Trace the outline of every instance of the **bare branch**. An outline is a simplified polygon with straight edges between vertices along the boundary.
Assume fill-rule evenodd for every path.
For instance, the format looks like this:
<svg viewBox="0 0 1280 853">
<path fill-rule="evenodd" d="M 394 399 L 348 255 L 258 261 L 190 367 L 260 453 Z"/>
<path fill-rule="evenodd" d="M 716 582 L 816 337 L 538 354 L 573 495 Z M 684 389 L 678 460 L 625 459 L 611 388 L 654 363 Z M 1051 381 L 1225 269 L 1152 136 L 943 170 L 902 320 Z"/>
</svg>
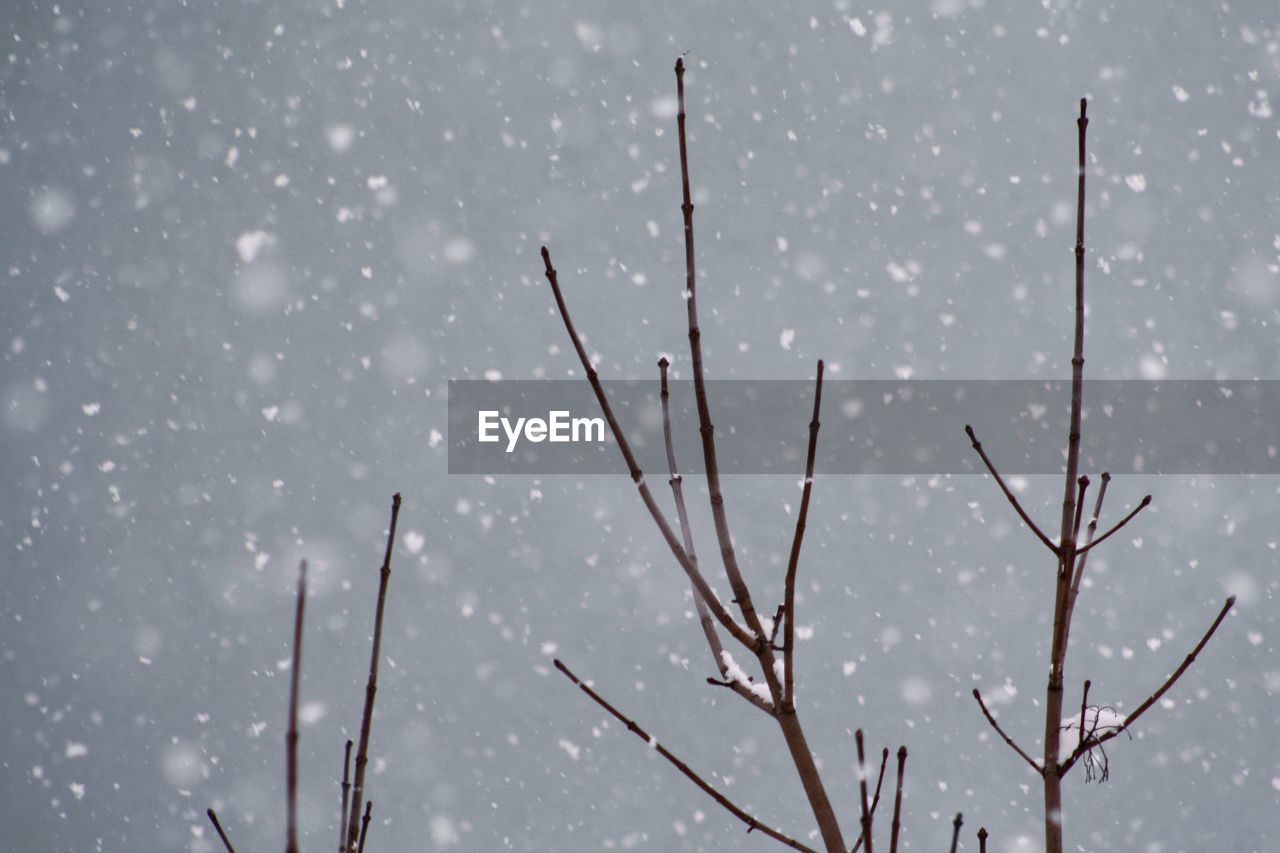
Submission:
<svg viewBox="0 0 1280 853">
<path fill-rule="evenodd" d="M 986 853 L 986 844 L 988 836 L 988 833 L 985 827 L 981 827 L 977 834 L 980 846 L 979 853 Z"/>
<path fill-rule="evenodd" d="M 544 245 L 541 251 L 547 277 L 564 324 L 600 406 L 643 502 L 676 559 L 715 617 L 735 639 L 749 649 L 756 646 L 756 638 L 744 630 L 727 612 L 716 597 L 698 568 L 682 547 L 646 484 L 643 472 L 638 466 L 629 444 L 617 421 L 595 369 L 591 364 L 574 326 L 559 286 L 557 272 L 553 266 L 549 252 Z"/>
<path fill-rule="evenodd" d="M 691 781 L 728 811 L 748 826 L 748 831 L 757 830 L 793 849 L 817 853 L 809 847 L 769 827 L 736 805 L 711 785 L 636 723 L 618 710 L 593 689 L 580 679 L 560 660 L 556 659 L 554 664 L 565 676 L 612 716 L 625 725 L 628 730 L 643 740 Z"/>
<path fill-rule="evenodd" d="M 287 733 L 286 738 L 286 795 L 287 805 L 286 828 L 286 853 L 298 853 L 297 830 L 297 747 L 299 737 L 297 723 L 305 601 L 307 562 L 302 560 L 299 566 L 291 670 Z"/>
<path fill-rule="evenodd" d="M 1005 733 L 986 706 L 978 689 L 975 688 L 972 692 L 982 711 L 988 721 L 995 730 L 1016 753 L 1020 756 L 1039 774 L 1043 775 L 1044 771 L 1021 747 L 1017 745 L 1009 735 Z"/>
<path fill-rule="evenodd" d="M 1068 642 L 1073 615 L 1087 561 L 1087 555 L 1080 553 L 1077 559 L 1069 591 L 1064 620 L 1064 632 L 1063 643 L 1065 648 Z M 1109 472 L 1104 472 L 1101 476 L 1101 484 L 1086 534 L 1086 539 L 1084 551 L 1088 551 L 1088 546 L 1093 542 L 1106 492 L 1111 478 Z"/>
<path fill-rule="evenodd" d="M 214 808 L 207 808 L 206 813 L 228 853 L 235 853 L 235 849 L 229 839 L 220 823 Z"/>
<path fill-rule="evenodd" d="M 897 752 L 897 771 L 895 800 L 891 828 L 890 853 L 897 853 L 900 833 L 900 818 L 904 783 L 905 767 L 908 752 L 906 746 L 900 746 Z"/>
<path fill-rule="evenodd" d="M 875 791 L 870 808 L 870 814 L 873 819 L 880 800 L 881 789 L 885 774 L 889 752 L 887 747 L 882 750 L 882 761 L 879 772 Z M 861 835 L 852 847 L 850 853 L 858 853 L 863 843 Z"/>
<path fill-rule="evenodd" d="M 370 800 L 366 802 L 365 811 L 362 820 L 357 851 L 357 853 L 364 853 L 367 832 L 371 817 L 372 801 Z"/>
<path fill-rule="evenodd" d="M 364 783 L 372 718 L 377 686 L 377 675 L 380 657 L 383 622 L 387 590 L 391 571 L 391 560 L 401 502 L 401 495 L 397 492 L 393 497 L 390 523 L 383 562 L 380 571 L 378 596 L 376 606 L 369 674 L 366 691 L 355 768 L 355 774 L 347 832 L 347 847 L 354 852 L 358 845 L 360 807 L 364 792 Z"/>
<path fill-rule="evenodd" d="M 1088 695 L 1092 681 L 1086 679 L 1083 686 L 1078 737 L 1077 751 L 1081 749 L 1083 744 L 1087 706 L 1088 706 Z"/>
<path fill-rule="evenodd" d="M 972 426 L 966 425 L 965 430 L 975 450 L 979 455 L 989 471 L 1021 519 L 1049 550 L 1056 554 L 1060 550 L 1028 515 L 996 469 L 978 440 Z"/>
<path fill-rule="evenodd" d="M 1152 495 L 1146 495 L 1138 505 L 1119 522 L 1101 536 L 1083 548 L 1076 551 L 1077 556 L 1085 553 L 1105 541 L 1131 521 L 1135 516 L 1151 503 L 1152 499 Z"/>
<path fill-rule="evenodd" d="M 953 836 L 950 849 L 950 853 L 956 853 L 958 844 L 958 837 L 963 824 L 962 813 L 957 812 L 957 813 L 953 822 Z"/>
<path fill-rule="evenodd" d="M 1078 541 L 1078 537 L 1081 523 L 1085 495 L 1090 482 L 1087 476 L 1083 475 L 1078 478 L 1078 484 L 1075 514 L 1072 530 L 1071 539 L 1073 542 Z"/>
<path fill-rule="evenodd" d="M 1216 631 L 1236 602 L 1236 596 L 1230 596 L 1226 601 L 1215 619 L 1197 644 L 1178 667 L 1159 688 L 1126 717 L 1121 725 L 1100 735 L 1093 735 L 1078 746 L 1067 761 L 1063 763 L 1059 771 L 1059 777 L 1064 776 L 1083 753 L 1110 740 L 1129 729 L 1150 707 L 1160 700 L 1163 696 L 1189 668 Z"/>
<path fill-rule="evenodd" d="M 872 817 L 868 802 L 868 786 L 867 786 L 863 731 L 859 728 L 855 733 L 855 737 L 858 760 L 858 771 L 861 811 L 861 838 L 867 853 L 873 853 Z"/>
<path fill-rule="evenodd" d="M 348 817 L 347 812 L 350 785 L 349 774 L 353 741 L 349 739 L 345 743 L 344 767 L 341 785 L 340 829 L 339 853 L 346 853 L 347 824 Z"/>
<path fill-rule="evenodd" d="M 786 623 L 784 634 L 784 695 L 782 707 L 784 711 L 794 711 L 794 672 L 795 586 L 800 552 L 806 526 L 811 494 L 818 433 L 824 363 L 820 359 L 817 364 L 813 412 L 809 428 L 809 435 L 804 482 L 785 580 L 784 616 Z"/>
</svg>

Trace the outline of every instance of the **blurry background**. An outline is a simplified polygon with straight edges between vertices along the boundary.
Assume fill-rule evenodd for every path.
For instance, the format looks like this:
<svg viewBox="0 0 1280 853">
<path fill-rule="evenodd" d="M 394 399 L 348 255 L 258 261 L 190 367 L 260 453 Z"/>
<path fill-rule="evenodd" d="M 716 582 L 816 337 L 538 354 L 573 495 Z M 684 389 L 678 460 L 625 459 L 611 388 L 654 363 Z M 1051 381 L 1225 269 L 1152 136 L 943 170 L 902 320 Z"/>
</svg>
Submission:
<svg viewBox="0 0 1280 853">
<path fill-rule="evenodd" d="M 1069 372 L 1077 98 L 1090 96 L 1088 376 L 1120 378 L 1280 378 L 1280 125 L 1270 101 L 1280 82 L 1280 23 L 1273 4 L 1021 3 L 944 0 L 915 4 L 241 2 L 104 4 L 23 0 L 0 15 L 1 466 L 0 823 L 13 850 L 218 850 L 203 811 L 212 803 L 242 851 L 283 844 L 283 750 L 292 585 L 300 556 L 314 565 L 303 668 L 302 817 L 306 849 L 332 848 L 343 740 L 357 731 L 389 495 L 404 492 L 369 778 L 372 850 L 769 850 L 773 843 L 744 829 L 550 669 L 555 654 L 761 819 L 802 835 L 812 823 L 775 725 L 702 679 L 713 672 L 682 578 L 625 476 L 490 478 L 447 475 L 444 395 L 448 378 L 580 376 L 541 272 L 538 244 L 549 243 L 575 317 L 606 377 L 649 379 L 664 352 L 687 378 L 673 60 L 685 50 L 705 348 L 710 376 L 807 379 L 822 356 L 832 378 L 1065 378 Z M 969 694 L 977 685 L 1028 749 L 1040 732 L 1053 564 L 987 478 L 820 478 L 801 567 L 799 623 L 813 628 L 797 659 L 801 710 L 851 838 L 854 833 L 853 728 L 866 728 L 872 748 L 909 744 L 906 838 L 912 849 L 943 850 L 957 809 L 1003 853 L 1039 847 L 1040 795 L 1034 776 L 989 730 Z M 1109 783 L 1067 782 L 1067 841 L 1072 850 L 1264 850 L 1280 832 L 1277 485 L 1275 478 L 1121 478 L 1111 484 L 1108 516 L 1153 491 L 1156 504 L 1091 561 L 1068 664 L 1068 707 L 1090 676 L 1094 700 L 1133 709 L 1185 655 L 1229 592 L 1241 602 L 1195 667 L 1129 739 L 1113 742 Z M 763 610 L 779 600 L 800 475 L 726 482 L 741 559 Z M 1050 528 L 1062 493 L 1058 479 L 1030 477 L 1023 499 Z M 701 480 L 689 480 L 701 554 L 715 554 Z M 955 453 L 971 453 L 957 423 Z"/>
</svg>

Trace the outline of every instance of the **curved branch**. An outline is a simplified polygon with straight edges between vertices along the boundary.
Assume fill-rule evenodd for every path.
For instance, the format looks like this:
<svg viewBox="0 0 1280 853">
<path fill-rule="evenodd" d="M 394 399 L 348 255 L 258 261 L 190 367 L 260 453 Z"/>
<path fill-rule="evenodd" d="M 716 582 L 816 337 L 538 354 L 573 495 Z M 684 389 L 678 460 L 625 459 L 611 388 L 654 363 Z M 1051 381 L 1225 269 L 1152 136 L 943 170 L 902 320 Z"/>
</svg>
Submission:
<svg viewBox="0 0 1280 853">
<path fill-rule="evenodd" d="M 1003 730 L 988 709 L 984 702 L 978 689 L 975 688 L 972 692 L 987 720 L 995 730 L 1016 753 L 1020 756 L 1040 775 L 1044 775 L 1043 769 L 1007 734 Z"/>
<path fill-rule="evenodd" d="M 817 367 L 813 412 L 809 428 L 809 437 L 804 482 L 785 580 L 784 617 L 786 621 L 784 633 L 784 686 L 782 707 L 784 711 L 794 711 L 794 670 L 793 665 L 795 617 L 795 584 L 801 547 L 805 531 L 811 495 L 818 433 L 820 426 L 819 417 L 824 366 L 823 360 L 818 360 Z"/>
</svg>

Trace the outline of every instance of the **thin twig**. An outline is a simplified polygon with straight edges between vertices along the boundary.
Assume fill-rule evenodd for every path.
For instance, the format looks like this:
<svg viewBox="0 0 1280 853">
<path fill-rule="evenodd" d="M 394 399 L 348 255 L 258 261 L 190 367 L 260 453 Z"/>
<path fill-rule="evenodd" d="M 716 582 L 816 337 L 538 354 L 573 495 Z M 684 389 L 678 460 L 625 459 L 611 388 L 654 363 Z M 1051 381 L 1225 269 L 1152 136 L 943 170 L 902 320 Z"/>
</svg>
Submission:
<svg viewBox="0 0 1280 853">
<path fill-rule="evenodd" d="M 873 820 L 880 800 L 881 789 L 885 774 L 889 752 L 887 747 L 882 750 L 882 759 L 875 791 L 870 808 L 870 814 Z M 863 843 L 861 832 L 859 837 L 851 849 L 850 853 L 858 853 Z"/>
<path fill-rule="evenodd" d="M 1236 602 L 1236 595 L 1226 599 L 1218 615 L 1197 644 L 1178 667 L 1157 690 L 1132 712 L 1126 716 L 1121 725 L 1101 735 L 1093 734 L 1074 751 L 1068 760 L 1064 762 L 1059 772 L 1063 777 L 1083 753 L 1112 739 L 1127 730 L 1153 705 L 1160 700 L 1163 696 L 1188 669 L 1211 638 Z"/>
<path fill-rule="evenodd" d="M 859 728 L 855 733 L 855 737 L 858 760 L 858 771 L 861 812 L 861 837 L 867 853 L 873 853 L 872 819 L 868 801 L 868 791 L 865 760 L 863 731 Z"/>
<path fill-rule="evenodd" d="M 972 692 L 981 709 L 988 721 L 995 730 L 1016 753 L 1020 756 L 1039 774 L 1043 775 L 1043 770 L 1009 735 L 1005 733 L 987 707 L 984 702 L 978 689 L 975 688 Z"/>
<path fill-rule="evenodd" d="M 1040 539 L 1043 544 L 1057 555 L 1059 549 L 1030 517 L 1021 505 L 1012 491 L 998 472 L 977 438 L 972 426 L 966 424 L 965 431 L 971 441 L 972 445 L 1003 492 L 1017 513 L 1030 530 Z"/>
<path fill-rule="evenodd" d="M 1081 523 L 1084 503 L 1084 499 L 1088 486 L 1090 482 L 1088 476 L 1082 475 L 1078 479 L 1078 484 L 1075 514 L 1072 530 L 1072 541 L 1078 541 L 1078 537 Z"/>
<path fill-rule="evenodd" d="M 717 790 L 636 723 L 618 710 L 593 689 L 580 679 L 560 660 L 556 659 L 553 664 L 572 682 L 608 713 L 623 724 L 631 732 L 644 741 L 720 805 L 748 826 L 748 831 L 757 830 L 793 849 L 817 853 L 809 847 L 769 827 L 739 807 Z"/>
<path fill-rule="evenodd" d="M 379 591 L 376 605 L 369 674 L 366 690 L 355 768 L 355 774 L 348 825 L 347 846 L 351 851 L 356 849 L 358 841 L 360 808 L 364 792 L 365 771 L 368 760 L 368 749 L 373 711 L 377 687 L 377 676 L 380 659 L 383 622 L 387 590 L 391 572 L 391 560 L 401 502 L 401 495 L 397 492 L 393 497 L 390 523 L 383 562 L 379 574 Z"/>
<path fill-rule="evenodd" d="M 1152 495 L 1146 495 L 1138 505 L 1120 521 L 1110 529 L 1091 543 L 1076 552 L 1077 556 L 1085 553 L 1108 539 L 1126 525 L 1140 512 L 1152 502 Z"/>
<path fill-rule="evenodd" d="M 953 837 L 951 842 L 950 853 L 956 853 L 958 844 L 958 838 L 963 822 L 962 813 L 957 812 L 957 813 L 953 822 Z"/>
<path fill-rule="evenodd" d="M 979 853 L 986 853 L 986 844 L 988 836 L 988 833 L 985 827 L 981 827 L 978 832 L 977 835 L 979 842 Z"/>
<path fill-rule="evenodd" d="M 286 853 L 298 853 L 297 830 L 297 782 L 298 708 L 306 586 L 307 561 L 302 559 L 299 566 L 291 670 L 287 733 L 286 738 L 286 776 L 287 824 Z"/>
<path fill-rule="evenodd" d="M 1087 554 L 1081 554 L 1077 559 L 1069 592 L 1064 621 L 1064 647 L 1068 644 L 1073 615 L 1087 561 Z M 1085 551 L 1094 540 L 1101 511 L 1106 492 L 1111 478 L 1109 472 L 1104 472 L 1101 476 L 1101 484 L 1086 534 Z"/>
<path fill-rule="evenodd" d="M 558 283 L 558 274 L 552 263 L 548 249 L 543 245 L 541 252 L 547 277 L 564 324 L 600 406 L 643 502 L 676 559 L 717 620 L 735 639 L 748 649 L 755 648 L 756 638 L 744 630 L 728 613 L 713 592 L 697 566 L 688 556 L 652 495 L 624 434 L 617 421 L 596 371 L 587 355 L 574 326 Z"/>
<path fill-rule="evenodd" d="M 824 367 L 823 360 L 818 360 L 815 384 L 813 412 L 810 424 L 804 483 L 785 579 L 784 617 L 786 621 L 784 633 L 784 692 L 783 711 L 794 711 L 794 672 L 795 586 L 800 553 L 805 532 L 813 482 L 813 476 L 818 434 L 820 426 L 819 418 Z"/>
<path fill-rule="evenodd" d="M 900 821 L 906 760 L 909 752 L 905 746 L 900 746 L 897 752 L 897 766 L 896 789 L 891 829 L 890 853 L 897 853 L 900 833 Z"/>
<path fill-rule="evenodd" d="M 697 559 L 682 486 L 683 479 L 679 472 L 675 454 L 670 414 L 668 378 L 668 360 L 664 357 L 658 363 L 660 371 L 660 397 L 663 421 L 664 440 L 670 476 L 669 483 L 673 493 L 678 523 L 681 531 L 685 553 L 692 564 L 697 566 Z M 772 715 L 774 711 L 773 705 L 737 681 L 729 678 L 728 667 L 723 648 L 707 605 L 696 584 L 691 584 L 695 607 L 703 632 L 723 681 L 710 680 L 715 684 L 725 686 L 758 708 Z"/>
<path fill-rule="evenodd" d="M 352 739 L 347 739 L 345 747 L 343 775 L 341 785 L 340 832 L 339 853 L 345 853 L 346 849 L 347 823 L 348 817 L 347 810 L 350 786 L 349 773 L 350 769 L 351 753 L 353 743 Z"/>
<path fill-rule="evenodd" d="M 1085 719 L 1089 692 L 1091 685 L 1091 681 L 1086 679 L 1083 686 L 1079 728 L 1077 750 L 1081 749 L 1084 739 Z"/>
<path fill-rule="evenodd" d="M 214 808 L 207 808 L 206 813 L 228 853 L 235 853 L 235 849 L 221 825 Z"/>
<path fill-rule="evenodd" d="M 371 817 L 372 801 L 370 800 L 366 802 L 365 811 L 362 820 L 357 853 L 364 853 L 367 832 Z"/>
</svg>

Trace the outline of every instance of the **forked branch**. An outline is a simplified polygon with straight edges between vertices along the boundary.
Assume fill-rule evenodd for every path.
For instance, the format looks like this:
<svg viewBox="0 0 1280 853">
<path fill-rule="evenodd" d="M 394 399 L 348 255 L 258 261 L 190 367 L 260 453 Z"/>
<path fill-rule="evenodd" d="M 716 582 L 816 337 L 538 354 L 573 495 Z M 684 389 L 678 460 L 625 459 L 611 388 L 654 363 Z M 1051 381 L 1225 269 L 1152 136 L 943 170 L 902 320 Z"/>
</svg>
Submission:
<svg viewBox="0 0 1280 853">
<path fill-rule="evenodd" d="M 1041 766 L 1034 761 L 1000 726 L 985 704 L 978 689 L 975 688 L 972 692 L 984 715 L 990 724 L 1008 745 L 1032 767 L 1038 774 L 1043 775 L 1044 771 Z"/>
<path fill-rule="evenodd" d="M 587 684 L 580 679 L 560 660 L 556 659 L 553 665 L 603 709 L 620 722 L 631 732 L 641 739 L 720 805 L 748 826 L 748 832 L 756 830 L 793 849 L 815 853 L 813 849 L 768 826 L 735 804 L 631 719 L 623 714 Z"/>
<path fill-rule="evenodd" d="M 1188 669 L 1211 638 L 1236 602 L 1236 596 L 1230 596 L 1226 601 L 1215 619 L 1197 644 L 1180 665 L 1165 681 L 1161 686 L 1124 719 L 1120 726 L 1110 729 L 1104 733 L 1092 735 L 1079 744 L 1068 759 L 1060 767 L 1058 776 L 1063 777 L 1082 755 L 1094 747 L 1099 746 L 1125 732 L 1153 705 L 1161 699 L 1164 695 Z M 1083 728 L 1084 719 L 1082 715 L 1081 724 Z"/>
</svg>

